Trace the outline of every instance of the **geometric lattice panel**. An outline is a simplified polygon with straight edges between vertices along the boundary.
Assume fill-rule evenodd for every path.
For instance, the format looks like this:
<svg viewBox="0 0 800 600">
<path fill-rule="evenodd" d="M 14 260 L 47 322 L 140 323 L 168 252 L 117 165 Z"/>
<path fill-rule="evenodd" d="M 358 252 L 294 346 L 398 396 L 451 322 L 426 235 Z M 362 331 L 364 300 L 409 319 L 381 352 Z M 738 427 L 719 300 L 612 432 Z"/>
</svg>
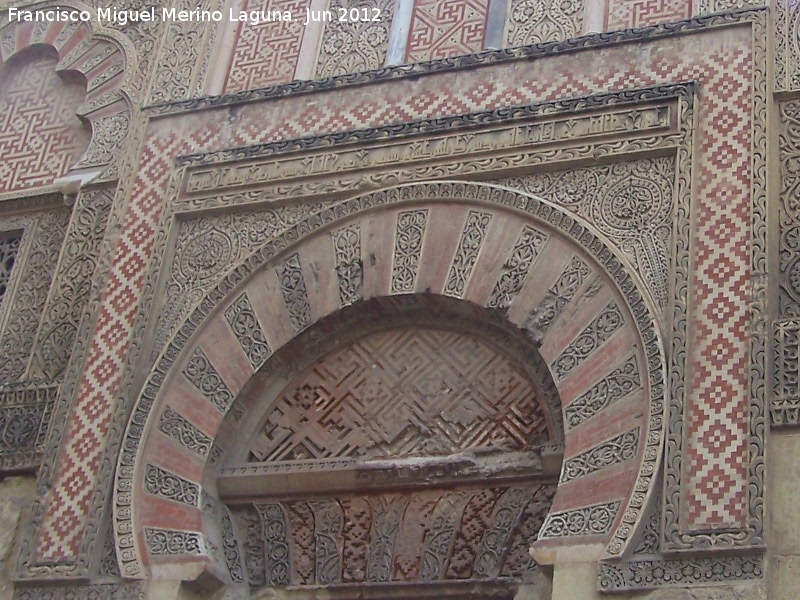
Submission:
<svg viewBox="0 0 800 600">
<path fill-rule="evenodd" d="M 308 3 L 301 0 L 247 0 L 246 11 L 260 11 L 271 16 L 279 12 L 282 18 L 288 10 L 291 14 L 293 20 L 273 19 L 258 23 L 244 22 L 240 24 L 228 77 L 224 92 L 230 93 L 288 82 L 293 80 L 304 30 L 305 12 Z"/>
<path fill-rule="evenodd" d="M 691 16 L 691 2 L 686 0 L 611 0 L 608 7 L 606 31 L 612 31 L 652 25 L 660 23 L 671 22 L 687 19 Z"/>
<path fill-rule="evenodd" d="M 487 345 L 464 333 L 443 329 L 409 327 L 370 334 L 326 356 L 305 370 L 278 397 L 251 451 L 251 461 L 273 461 L 329 458 L 349 456 L 367 458 L 449 454 L 472 447 L 491 446 L 519 449 L 547 434 L 545 415 L 540 403 L 538 390 L 522 369 Z"/>
<path fill-rule="evenodd" d="M 91 134 L 76 116 L 76 110 L 83 101 L 85 89 L 82 83 L 64 81 L 56 72 L 57 59 L 53 57 L 28 57 L 11 66 L 0 90 L 0 157 L 0 193 L 8 191 L 49 184 L 56 178 L 65 174 L 83 153 L 88 146 Z"/>
<path fill-rule="evenodd" d="M 411 63 L 473 53 L 482 51 L 489 0 L 415 0 L 410 33 L 408 42 L 406 62 Z"/>
</svg>

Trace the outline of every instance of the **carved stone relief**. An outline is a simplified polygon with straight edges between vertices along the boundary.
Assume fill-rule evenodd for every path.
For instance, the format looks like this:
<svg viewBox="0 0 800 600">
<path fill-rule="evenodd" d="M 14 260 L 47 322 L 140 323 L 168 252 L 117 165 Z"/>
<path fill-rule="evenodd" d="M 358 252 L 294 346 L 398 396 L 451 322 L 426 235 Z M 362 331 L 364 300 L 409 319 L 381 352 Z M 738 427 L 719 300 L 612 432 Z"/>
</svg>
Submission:
<svg viewBox="0 0 800 600">
<path fill-rule="evenodd" d="M 212 445 L 213 440 L 205 434 L 199 429 L 169 407 L 167 407 L 160 419 L 157 426 L 159 430 L 183 446 L 202 456 L 208 455 Z"/>
<path fill-rule="evenodd" d="M 633 459 L 638 449 L 639 429 L 637 428 L 619 435 L 573 457 L 565 460 L 562 470 L 560 481 L 562 483 L 591 474 L 599 470 Z"/>
<path fill-rule="evenodd" d="M 145 472 L 144 481 L 144 488 L 147 493 L 178 502 L 194 506 L 198 505 L 200 494 L 200 490 L 199 486 L 161 468 L 148 464 Z"/>
<path fill-rule="evenodd" d="M 332 0 L 328 9 L 335 13 L 335 19 L 327 24 L 323 36 L 315 76 L 320 78 L 381 68 L 385 62 L 395 4 L 394 0 Z M 350 18 L 349 14 L 351 10 L 358 15 L 357 19 Z M 347 17 L 342 20 L 338 19 L 343 13 Z M 374 22 L 375 14 L 379 15 L 378 20 Z"/>
<path fill-rule="evenodd" d="M 163 305 L 160 309 L 154 337 L 153 357 L 163 348 L 179 323 L 194 304 L 224 276 L 228 269 L 235 265 L 262 245 L 303 218 L 320 210 L 329 203 L 311 203 L 264 209 L 257 212 L 204 217 L 186 220 L 179 223 L 173 261 L 169 264 Z"/>
<path fill-rule="evenodd" d="M 579 257 L 574 257 L 570 263 L 561 274 L 555 284 L 550 288 L 534 311 L 530 314 L 524 326 L 534 341 L 541 342 L 550 327 L 557 319 L 566 305 L 573 299 L 578 289 L 592 270 Z"/>
<path fill-rule="evenodd" d="M 278 397 L 250 450 L 251 460 L 258 462 L 351 457 L 384 458 L 420 455 L 445 455 L 469 448 L 494 447 L 509 450 L 522 449 L 548 433 L 540 392 L 521 368 L 478 339 L 460 332 L 426 327 L 409 327 L 371 334 L 326 356 L 304 371 Z"/>
<path fill-rule="evenodd" d="M 235 398 L 202 350 L 198 348 L 191 356 L 183 372 L 184 376 L 223 414 L 225 414 Z"/>
<path fill-rule="evenodd" d="M 773 426 L 800 425 L 800 170 L 797 165 L 800 160 L 800 101 L 794 100 L 780 103 L 781 130 L 779 136 L 780 153 L 781 201 L 779 210 L 780 242 L 779 319 L 773 326 L 774 394 L 772 401 L 771 413 Z"/>
<path fill-rule="evenodd" d="M 395 241 L 391 287 L 392 293 L 413 293 L 415 285 L 417 273 L 428 216 L 428 210 L 401 211 L 397 217 L 397 230 L 395 236 Z"/>
<path fill-rule="evenodd" d="M 334 585 L 340 583 L 376 583 L 457 580 L 488 580 L 504 575 L 519 578 L 538 568 L 526 553 L 507 552 L 506 548 L 522 531 L 538 531 L 552 499 L 554 484 L 499 485 L 490 489 L 435 490 L 327 497 L 312 501 L 292 500 L 236 506 L 232 508 L 235 520 L 244 530 L 242 538 L 250 582 L 257 585 Z"/>
<path fill-rule="evenodd" d="M 511 0 L 510 5 L 510 11 L 507 22 L 506 46 L 511 47 L 547 42 L 560 41 L 579 36 L 582 32 L 584 15 L 584 0 Z"/>
<path fill-rule="evenodd" d="M 635 356 L 632 357 L 571 403 L 564 407 L 564 421 L 566 429 L 570 429 L 579 425 L 600 412 L 614 402 L 634 391 L 641 388 L 639 370 Z"/>
<path fill-rule="evenodd" d="M 780 291 L 780 317 L 785 318 L 800 318 L 800 169 L 797 165 L 800 160 L 800 100 L 780 103 L 781 129 L 779 137 L 780 149 L 781 194 L 780 215 L 781 232 L 780 263 L 781 272 Z"/>
<path fill-rule="evenodd" d="M 166 21 L 159 19 L 152 21 L 138 20 L 129 22 L 123 25 L 114 20 L 104 21 L 105 26 L 116 29 L 128 37 L 133 43 L 132 45 L 136 50 L 138 68 L 136 73 L 131 75 L 131 86 L 140 94 L 144 91 L 148 81 L 152 76 L 155 61 Z M 119 0 L 114 3 L 114 7 L 121 11 L 130 10 L 140 10 L 149 6 L 148 0 Z M 88 0 L 86 3 L 95 7 L 105 8 L 109 5 L 103 0 Z"/>
<path fill-rule="evenodd" d="M 776 45 L 775 56 L 776 62 L 775 83 L 776 91 L 787 91 L 800 89 L 800 6 L 791 0 L 778 0 L 774 3 L 776 30 L 775 41 Z"/>
<path fill-rule="evenodd" d="M 459 298 L 463 297 L 466 285 L 476 261 L 486 234 L 486 230 L 492 218 L 492 214 L 475 211 L 470 211 L 463 229 L 456 253 L 452 261 L 448 277 L 443 291 L 445 295 Z"/>
<path fill-rule="evenodd" d="M 773 342 L 774 346 L 774 396 L 772 401 L 771 412 L 773 426 L 793 426 L 800 425 L 800 322 L 793 320 L 774 324 Z"/>
<path fill-rule="evenodd" d="M 661 509 L 662 503 L 659 496 L 653 504 L 650 515 L 630 558 L 622 562 L 609 562 L 600 564 L 599 577 L 599 589 L 604 592 L 627 592 L 636 590 L 674 587 L 677 594 L 681 587 L 713 583 L 732 583 L 736 581 L 759 580 L 764 576 L 763 561 L 759 554 L 706 557 L 676 558 L 665 558 L 660 552 Z"/>
<path fill-rule="evenodd" d="M 510 255 L 504 263 L 503 271 L 496 282 L 487 305 L 490 308 L 496 308 L 507 309 L 521 289 L 525 279 L 532 265 L 548 238 L 547 235 L 526 225 L 518 238 Z"/>
<path fill-rule="evenodd" d="M 42 213 L 26 218 L 22 242 L 15 261 L 14 273 L 12 277 L 15 281 L 13 290 L 7 290 L 2 306 L 2 336 L 0 340 L 0 381 L 12 382 L 22 378 L 28 367 L 36 333 L 43 312 L 62 245 L 70 212 L 64 209 Z M 4 228 L 4 223 L 13 228 L 15 223 L 23 223 L 17 219 L 11 218 L 7 220 L 0 220 L 0 227 Z"/>
<path fill-rule="evenodd" d="M 285 306 L 291 323 L 296 331 L 300 331 L 309 325 L 311 321 L 311 311 L 309 303 L 307 289 L 298 254 L 294 254 L 275 270 L 279 280 Z"/>
<path fill-rule="evenodd" d="M 546 173 L 539 173 L 520 178 L 507 179 L 497 182 L 509 187 L 520 189 L 552 201 L 590 220 L 621 249 L 643 275 L 660 307 L 666 308 L 669 296 L 669 252 L 672 234 L 672 203 L 675 174 L 674 158 L 664 157 Z"/>
<path fill-rule="evenodd" d="M 58 392 L 58 385 L 42 383 L 13 383 L 0 386 L 0 471 L 5 472 L 31 469 L 37 467 L 44 450 L 44 444 Z"/>
<path fill-rule="evenodd" d="M 197 19 L 180 21 L 176 19 L 165 26 L 164 41 L 161 47 L 157 63 L 152 65 L 155 73 L 147 104 L 156 104 L 185 99 L 200 95 L 203 86 L 202 75 L 207 72 L 204 67 L 207 63 L 217 27 L 209 27 L 207 22 Z M 175 0 L 174 5 L 178 11 L 206 11 L 221 8 L 220 0 Z"/>
<path fill-rule="evenodd" d="M 325 211 L 318 217 L 313 217 L 308 221 L 310 230 L 307 236 L 317 228 L 323 236 L 329 236 L 328 225 L 334 226 L 348 216 L 376 206 L 385 205 L 389 208 L 395 203 L 404 206 L 418 207 L 422 191 L 437 198 L 444 197 L 479 198 L 481 206 L 489 207 L 495 202 L 502 206 L 530 212 L 537 221 L 549 223 L 549 227 L 570 236 L 570 240 L 579 235 L 581 244 L 590 244 L 592 255 L 601 265 L 616 259 L 588 230 L 548 204 L 538 202 L 535 198 L 480 184 L 452 182 L 411 185 L 377 194 L 349 200 L 340 204 L 337 210 Z M 647 355 L 649 372 L 648 383 L 654 394 L 653 421 L 647 425 L 648 444 L 658 445 L 661 414 L 659 390 L 660 380 L 659 354 L 654 335 L 648 334 L 644 339 L 644 348 Z M 634 296 L 627 301 L 636 319 L 636 326 L 652 331 L 653 323 L 646 304 L 638 295 L 638 288 L 626 279 L 625 270 L 618 262 L 613 262 L 616 281 L 625 280 L 624 294 Z M 270 253 L 287 248 L 285 240 L 280 236 L 262 249 L 265 255 L 258 254 L 239 271 L 225 280 L 227 286 L 234 282 L 241 282 L 246 270 L 267 263 Z M 160 374 L 178 354 L 171 351 L 163 355 L 169 358 L 157 365 L 152 374 L 157 378 L 155 385 L 145 384 L 145 394 L 155 394 L 163 381 Z M 194 323 L 203 321 L 193 318 L 192 325 L 184 328 L 175 344 L 184 344 L 193 333 Z M 213 302 L 200 305 L 196 314 L 204 314 L 214 306 Z M 123 453 L 128 453 L 136 447 L 136 443 L 131 446 L 126 443 L 123 447 Z M 649 482 L 645 473 L 639 477 L 640 486 L 644 479 L 645 490 Z M 657 453 L 651 453 L 648 446 L 646 454 L 650 460 L 657 458 Z M 225 297 L 230 292 L 218 292 L 220 299 Z M 630 514 L 636 514 L 638 506 L 630 508 Z M 313 397 L 305 399 L 313 404 Z M 391 244 L 392 253 L 396 247 Z"/>
<path fill-rule="evenodd" d="M 136 582 L 134 583 L 123 583 L 92 585 L 82 585 L 72 586 L 68 585 L 56 587 L 52 586 L 43 587 L 27 586 L 17 588 L 14 594 L 14 600 L 143 600 L 145 596 L 145 587 L 142 583 Z"/>
<path fill-rule="evenodd" d="M 357 223 L 332 232 L 332 238 L 336 263 L 336 272 L 338 280 L 340 307 L 344 307 L 362 300 L 363 266 L 361 255 L 361 236 L 360 225 Z"/>
<path fill-rule="evenodd" d="M 10 281 L 12 269 L 16 260 L 20 245 L 21 239 L 21 235 L 12 234 L 0 239 L 0 301 L 1 303 L 8 287 Z"/>
<path fill-rule="evenodd" d="M 539 539 L 575 536 L 585 536 L 606 534 L 610 531 L 621 505 L 621 501 L 614 501 L 571 510 L 553 513 L 548 515 L 539 533 Z"/>
<path fill-rule="evenodd" d="M 254 370 L 258 370 L 264 363 L 270 355 L 271 351 L 258 320 L 246 294 L 242 294 L 225 312 L 226 319 L 236 335 L 238 341 Z"/>
<path fill-rule="evenodd" d="M 705 14 L 749 8 L 766 5 L 766 0 L 699 0 L 697 11 L 698 14 Z"/>
<path fill-rule="evenodd" d="M 114 195 L 112 190 L 105 189 L 81 194 L 74 209 L 74 215 L 68 227 L 59 266 L 58 275 L 54 280 L 53 287 L 38 330 L 28 377 L 33 380 L 58 378 L 66 367 L 71 353 L 76 333 L 90 294 L 92 280 L 98 265 L 101 245 L 105 235 Z"/>
<path fill-rule="evenodd" d="M 624 324 L 624 318 L 617 304 L 612 301 L 606 307 L 557 358 L 551 366 L 556 378 L 561 379 L 572 370 L 586 360 L 591 353 L 601 345 L 618 329 Z"/>
<path fill-rule="evenodd" d="M 207 553 L 208 549 L 207 542 L 200 533 L 195 532 L 181 531 L 151 528 L 145 528 L 144 532 L 146 543 L 151 554 L 155 556 L 172 555 L 196 555 Z"/>
</svg>

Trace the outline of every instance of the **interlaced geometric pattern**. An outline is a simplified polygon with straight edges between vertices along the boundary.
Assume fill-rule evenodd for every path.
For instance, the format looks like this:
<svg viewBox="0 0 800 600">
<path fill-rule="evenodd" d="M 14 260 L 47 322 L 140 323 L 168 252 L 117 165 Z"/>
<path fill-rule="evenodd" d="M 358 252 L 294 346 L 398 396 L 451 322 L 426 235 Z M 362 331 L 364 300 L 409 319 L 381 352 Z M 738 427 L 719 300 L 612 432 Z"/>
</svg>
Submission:
<svg viewBox="0 0 800 600">
<path fill-rule="evenodd" d="M 415 0 L 410 33 L 408 42 L 406 62 L 411 63 L 478 52 L 482 50 L 488 7 L 488 0 Z"/>
<path fill-rule="evenodd" d="M 656 44 L 645 58 L 630 44 L 604 49 L 601 62 L 582 52 L 558 56 L 558 69 L 549 69 L 551 58 L 496 66 L 496 76 L 488 81 L 482 69 L 383 84 L 380 89 L 396 98 L 391 104 L 363 93 L 363 88 L 339 89 L 335 105 L 298 103 L 295 98 L 274 102 L 270 119 L 265 119 L 262 107 L 243 107 L 237 126 L 221 140 L 219 132 L 228 112 L 208 112 L 203 120 L 187 121 L 186 130 L 166 129 L 152 132 L 147 140 L 131 206 L 123 226 L 122 239 L 114 253 L 111 280 L 106 286 L 81 388 L 75 398 L 58 469 L 52 481 L 52 495 L 41 504 L 45 513 L 36 554 L 57 557 L 74 553 L 84 529 L 86 499 L 94 489 L 102 452 L 87 450 L 104 446 L 126 352 L 130 343 L 139 295 L 144 278 L 144 263 L 150 256 L 174 157 L 184 153 L 253 144 L 306 136 L 323 131 L 339 131 L 400 121 L 485 110 L 497 107 L 582 95 L 596 91 L 651 86 L 667 82 L 696 80 L 703 92 L 703 110 L 698 113 L 699 146 L 696 158 L 708 164 L 696 181 L 695 191 L 700 213 L 707 203 L 724 210 L 739 224 L 750 216 L 747 207 L 751 189 L 749 172 L 740 172 L 747 182 L 735 182 L 723 204 L 716 193 L 729 177 L 721 157 L 750 155 L 750 106 L 736 117 L 735 127 L 716 118 L 729 101 L 730 90 L 752 81 L 750 75 L 732 86 L 732 78 L 741 79 L 740 68 L 751 49 L 751 31 L 742 26 L 709 36 L 700 56 L 694 36 L 674 37 L 669 45 Z M 695 302 L 730 293 L 737 298 L 737 310 L 714 322 L 714 332 L 728 332 L 727 344 L 735 353 L 746 355 L 747 334 L 735 326 L 748 305 L 748 296 L 710 280 L 692 294 Z M 721 429 L 741 441 L 747 439 L 747 397 L 743 395 L 729 400 Z M 700 486 L 703 480 L 691 473 L 692 482 L 685 482 L 688 502 L 706 505 L 714 502 Z M 741 470 L 737 466 L 725 484 L 738 491 L 736 505 L 744 507 L 747 487 Z M 741 253 L 749 247 L 747 235 L 737 230 L 736 243 Z M 703 460 L 700 446 L 687 449 L 687 460 Z M 703 379 L 727 377 L 728 370 L 703 371 Z M 726 459 L 746 470 L 746 452 Z M 749 266 L 735 253 L 737 272 L 749 274 Z M 699 263 L 708 267 L 708 249 L 704 249 Z M 711 337 L 707 329 L 691 340 Z M 688 402 L 699 402 L 697 395 L 688 393 Z M 69 514 L 69 524 L 61 516 Z"/>
<path fill-rule="evenodd" d="M 256 25 L 248 21 L 239 24 L 239 31 L 227 82 L 224 91 L 230 93 L 288 82 L 293 79 L 303 34 L 307 2 L 302 0 L 248 0 L 245 10 L 252 11 L 265 11 L 270 14 L 274 11 L 290 11 L 293 20 L 274 20 L 261 22 Z"/>
<path fill-rule="evenodd" d="M 495 446 L 517 449 L 525 446 L 547 431 L 545 417 L 534 385 L 520 367 L 473 337 L 456 331 L 411 327 L 372 334 L 323 358 L 300 375 L 279 396 L 252 451 L 254 461 L 273 461 L 354 456 L 366 458 L 448 454 L 472 447 Z"/>
<path fill-rule="evenodd" d="M 12 67 L 0 90 L 0 157 L 0 193 L 35 186 L 46 185 L 67 172 L 88 147 L 91 135 L 75 114 L 85 95 L 84 84 L 64 81 L 56 73 L 57 59 L 48 57 L 30 58 Z"/>
<path fill-rule="evenodd" d="M 671 22 L 687 19 L 691 17 L 691 8 L 692 3 L 686 0 L 610 0 L 608 10 L 606 31 L 648 26 L 660 23 Z"/>
</svg>

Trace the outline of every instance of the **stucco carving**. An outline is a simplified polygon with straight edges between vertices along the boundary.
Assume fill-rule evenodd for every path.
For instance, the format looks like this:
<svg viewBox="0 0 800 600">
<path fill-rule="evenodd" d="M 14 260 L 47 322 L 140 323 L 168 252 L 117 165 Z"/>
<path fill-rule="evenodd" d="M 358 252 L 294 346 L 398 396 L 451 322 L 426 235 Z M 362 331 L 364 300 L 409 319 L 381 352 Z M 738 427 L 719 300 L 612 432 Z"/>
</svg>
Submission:
<svg viewBox="0 0 800 600">
<path fill-rule="evenodd" d="M 406 203 L 419 205 L 421 198 L 431 194 L 437 198 L 475 198 L 480 204 L 488 207 L 495 204 L 529 212 L 535 218 L 588 248 L 595 260 L 612 271 L 624 294 L 636 294 L 637 286 L 623 283 L 628 277 L 618 259 L 601 251 L 601 245 L 594 246 L 590 239 L 590 231 L 556 209 L 533 198 L 488 186 L 453 182 L 442 182 L 401 188 L 342 202 L 333 210 L 325 210 L 288 231 L 286 240 L 280 236 L 261 247 L 255 256 L 243 263 L 241 267 L 229 272 L 213 293 L 214 302 L 203 301 L 196 314 L 189 322 L 198 324 L 182 328 L 172 343 L 183 345 L 195 327 L 202 322 L 207 311 L 229 294 L 230 289 L 242 280 L 248 270 L 266 261 L 266 257 L 277 250 L 287 248 L 287 240 L 294 240 L 300 231 L 309 236 L 316 230 L 372 207 Z M 644 340 L 644 351 L 648 359 L 649 383 L 652 396 L 651 415 L 646 437 L 648 447 L 659 445 L 660 417 L 661 370 L 656 336 L 645 332 L 640 339 Z M 137 410 L 149 411 L 158 389 L 172 359 L 164 358 L 178 355 L 170 349 L 159 361 L 151 377 L 158 383 L 145 385 L 145 395 Z M 640 479 L 638 496 L 626 503 L 627 519 L 638 519 L 638 504 L 647 494 L 652 463 L 648 462 Z M 636 327 L 652 331 L 653 321 L 640 297 L 630 297 L 627 303 L 636 321 Z M 129 451 L 134 451 L 139 442 L 123 443 L 122 464 L 131 464 L 126 456 Z M 126 555 L 121 561 L 124 570 L 135 573 L 135 566 Z M 645 451 L 645 461 L 657 461 L 657 452 Z M 123 468 L 117 472 L 123 479 L 131 469 Z M 139 435 L 139 429 L 129 429 L 135 437 Z M 142 416 L 134 416 L 132 422 L 141 422 Z M 126 518 L 119 512 L 118 517 Z"/>
<path fill-rule="evenodd" d="M 321 44 L 315 77 L 320 78 L 372 70 L 380 68 L 384 65 L 389 42 L 389 37 L 395 3 L 391 0 L 372 0 L 355 2 L 351 0 L 333 0 L 328 8 L 335 13 L 337 19 L 327 24 Z M 359 16 L 366 15 L 368 19 L 339 19 L 342 10 L 347 11 L 354 9 Z M 375 8 L 380 16 L 377 21 L 371 20 L 375 13 Z"/>
<path fill-rule="evenodd" d="M 584 15 L 584 0 L 545 0 L 512 0 L 508 19 L 506 45 L 512 47 L 566 40 L 580 35 L 582 31 Z"/>
<path fill-rule="evenodd" d="M 11 382 L 21 379 L 28 367 L 36 334 L 49 292 L 69 218 L 69 211 L 62 209 L 29 216 L 0 220 L 0 227 L 23 227 L 23 236 L 15 259 L 13 272 L 2 305 L 2 337 L 0 341 L 0 381 Z"/>
<path fill-rule="evenodd" d="M 669 254 L 672 242 L 672 219 L 675 164 L 673 158 L 654 158 L 603 166 L 595 166 L 550 173 L 542 173 L 519 178 L 502 180 L 502 184 L 552 200 L 589 219 L 606 235 L 617 243 L 631 261 L 643 274 L 661 308 L 665 308 L 668 303 Z"/>
</svg>

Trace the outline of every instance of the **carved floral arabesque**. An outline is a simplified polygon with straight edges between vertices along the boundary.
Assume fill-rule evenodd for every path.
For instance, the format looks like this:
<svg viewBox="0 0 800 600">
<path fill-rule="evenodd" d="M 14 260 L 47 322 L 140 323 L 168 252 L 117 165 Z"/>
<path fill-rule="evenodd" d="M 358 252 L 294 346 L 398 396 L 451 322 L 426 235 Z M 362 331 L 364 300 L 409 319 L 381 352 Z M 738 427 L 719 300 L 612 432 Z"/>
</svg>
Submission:
<svg viewBox="0 0 800 600">
<path fill-rule="evenodd" d="M 800 424 L 800 335 L 800 247 L 800 101 L 793 100 L 780 103 L 781 130 L 779 136 L 781 187 L 781 201 L 779 210 L 780 244 L 779 320 L 773 325 L 774 389 L 771 412 L 773 425 L 792 426 Z"/>
<path fill-rule="evenodd" d="M 7 230 L 24 229 L 23 236 L 7 291 L 0 309 L 0 323 L 2 334 L 0 338 L 0 381 L 12 382 L 22 378 L 28 368 L 36 333 L 49 292 L 64 238 L 70 213 L 66 208 L 20 217 L 11 217 L 0 220 L 0 228 Z"/>
<path fill-rule="evenodd" d="M 201 95 L 205 83 L 204 77 L 209 71 L 208 67 L 218 27 L 209 27 L 208 22 L 200 19 L 171 21 L 165 28 L 157 61 L 153 65 L 153 77 L 147 103 L 152 104 L 183 100 Z M 223 0 L 177 0 L 174 4 L 177 11 L 205 11 L 222 10 Z"/>
<path fill-rule="evenodd" d="M 394 0 L 332 0 L 328 9 L 335 13 L 337 18 L 326 25 L 320 47 L 315 76 L 321 78 L 377 69 L 384 65 L 389 44 L 389 40 L 395 4 Z M 358 19 L 350 19 L 338 20 L 341 10 L 349 10 L 354 8 L 361 14 L 373 15 L 375 8 L 380 16 L 378 21 Z"/>
<path fill-rule="evenodd" d="M 553 496 L 555 484 L 522 483 L 511 486 L 499 484 L 487 489 L 419 490 L 365 495 L 353 494 L 313 499 L 268 500 L 232 507 L 234 521 L 238 523 L 249 580 L 252 585 L 327 585 L 342 583 L 430 582 L 460 580 L 492 580 L 505 575 L 517 580 L 537 568 L 526 552 L 516 552 L 519 533 L 539 530 Z"/>
<path fill-rule="evenodd" d="M 602 243 L 586 229 L 559 211 L 532 198 L 489 186 L 461 183 L 430 183 L 404 187 L 343 202 L 334 210 L 323 211 L 292 228 L 260 249 L 256 255 L 229 273 L 224 283 L 217 286 L 212 294 L 218 301 L 227 296 L 230 286 L 235 286 L 256 265 L 263 264 L 277 251 L 286 248 L 290 240 L 297 239 L 299 227 L 307 236 L 319 228 L 365 210 L 393 203 L 418 203 L 424 197 L 458 197 L 488 207 L 495 205 L 528 211 L 538 221 L 543 220 L 585 248 L 608 269 L 628 299 L 628 304 L 637 322 L 648 363 L 650 389 L 653 395 L 646 439 L 645 462 L 640 475 L 639 489 L 629 501 L 626 517 L 636 519 L 639 507 L 646 497 L 653 466 L 650 461 L 658 461 L 658 454 L 654 451 L 660 443 L 661 419 L 660 399 L 662 371 L 657 339 L 654 333 L 654 323 L 646 305 L 638 294 L 638 290 L 615 256 L 602 248 Z M 145 385 L 146 395 L 138 410 L 148 410 L 163 379 L 157 374 L 169 368 L 164 361 L 175 356 L 179 353 L 171 350 L 162 356 L 153 373 L 159 382 L 156 386 Z M 193 318 L 190 322 L 199 324 L 204 320 L 206 312 L 214 306 L 215 302 L 202 302 L 196 310 L 197 321 Z M 182 327 L 171 344 L 183 344 L 194 327 Z M 136 448 L 126 441 L 123 445 L 123 454 Z M 123 476 L 131 470 L 125 469 L 118 472 L 118 477 Z M 129 460 L 122 456 L 123 463 Z"/>
<path fill-rule="evenodd" d="M 800 90 L 800 6 L 792 0 L 777 0 L 774 4 L 776 29 L 775 40 L 776 45 L 775 54 L 776 67 L 775 82 L 776 91 L 793 91 Z"/>
<path fill-rule="evenodd" d="M 507 21 L 506 45 L 511 47 L 567 40 L 579 36 L 583 28 L 585 4 L 586 0 L 511 0 L 510 12 Z"/>
<path fill-rule="evenodd" d="M 60 276 L 55 277 L 47 306 L 41 317 L 28 376 L 32 380 L 43 379 L 53 380 L 61 376 L 68 362 L 77 330 L 90 295 L 91 283 L 97 267 L 100 250 L 105 234 L 114 194 L 111 189 L 105 188 L 80 193 L 73 212 L 73 217 L 68 225 L 59 267 Z"/>
<path fill-rule="evenodd" d="M 639 540 L 631 556 L 624 561 L 601 563 L 599 569 L 599 589 L 604 592 L 628 592 L 636 590 L 675 586 L 688 586 L 713 583 L 733 583 L 739 581 L 758 580 L 764 578 L 764 567 L 761 554 L 703 556 L 687 558 L 665 558 L 660 552 L 661 512 L 662 501 L 659 495 L 652 504 L 649 518 L 639 536 Z"/>
<path fill-rule="evenodd" d="M 680 28 L 693 27 L 700 27 L 705 26 L 708 24 L 712 24 L 722 23 L 726 21 L 731 22 L 736 22 L 742 19 L 741 15 L 734 18 L 724 17 L 714 17 L 706 20 L 700 19 L 691 21 L 686 24 L 680 24 Z M 667 26 L 665 27 L 658 27 L 648 31 L 649 36 L 651 32 L 655 35 L 665 35 L 668 31 L 673 32 L 679 30 L 673 27 Z M 761 201 L 762 197 L 759 191 L 763 186 L 763 178 L 762 178 L 756 182 L 756 206 L 757 212 L 761 207 Z M 762 254 L 758 248 L 754 253 L 754 264 L 758 263 Z M 757 226 L 754 230 L 754 236 L 758 242 L 761 238 L 761 233 Z M 754 19 L 752 14 L 743 15 L 745 20 L 758 20 L 758 16 L 757 13 Z M 763 153 L 760 158 L 754 159 L 757 167 L 759 161 L 763 161 Z M 340 81 L 330 82 L 332 86 L 334 84 L 339 85 Z M 758 469 L 757 460 L 753 468 Z M 755 400 L 756 406 L 758 403 L 758 394 Z M 203 101 L 198 103 L 193 103 L 199 105 L 204 103 Z M 756 458 L 758 458 L 758 451 L 756 448 Z M 757 489 L 760 489 L 760 485 L 756 485 Z M 756 379 L 758 379 L 759 375 L 755 374 Z M 758 340 L 755 345 L 758 346 Z M 757 415 L 753 418 L 757 419 Z M 256 94 L 252 97 L 255 98 Z M 272 90 L 268 91 L 272 93 Z M 221 100 L 225 101 L 227 100 L 223 99 Z M 755 413 L 758 413 L 757 409 Z M 758 479 L 757 475 L 755 479 Z M 762 102 L 763 98 L 761 98 Z M 763 217 L 763 213 L 761 213 Z M 763 247 L 761 247 L 762 251 Z"/>
<path fill-rule="evenodd" d="M 302 219 L 328 206 L 331 202 L 325 202 L 264 209 L 257 212 L 187 219 L 179 222 L 173 262 L 168 268 L 168 276 L 163 303 L 159 310 L 152 352 L 153 358 L 161 350 L 188 312 L 227 271 L 265 243 Z"/>
<path fill-rule="evenodd" d="M 643 274 L 660 308 L 665 309 L 669 299 L 669 268 L 672 233 L 673 192 L 675 177 L 675 160 L 670 157 L 664 157 L 538 174 L 502 180 L 498 183 L 550 200 L 589 220 L 624 252 L 634 266 Z"/>
</svg>

